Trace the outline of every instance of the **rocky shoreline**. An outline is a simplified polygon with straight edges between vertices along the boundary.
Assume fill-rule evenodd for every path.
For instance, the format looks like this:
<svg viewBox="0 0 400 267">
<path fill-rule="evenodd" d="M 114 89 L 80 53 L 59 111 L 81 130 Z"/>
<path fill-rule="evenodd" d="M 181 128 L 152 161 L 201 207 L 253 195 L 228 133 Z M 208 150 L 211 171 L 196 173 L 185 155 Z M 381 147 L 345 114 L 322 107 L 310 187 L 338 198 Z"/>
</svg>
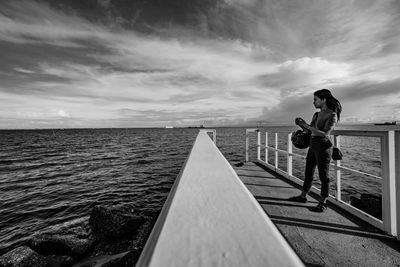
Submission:
<svg viewBox="0 0 400 267">
<path fill-rule="evenodd" d="M 0 257 L 0 267 L 11 267 L 15 266 L 22 267 L 93 267 L 134 266 L 144 246 L 157 218 L 159 212 L 137 212 L 131 208 L 120 206 L 110 206 L 98 205 L 93 207 L 88 218 L 75 225 L 67 225 L 58 229 L 50 229 L 33 235 L 27 243 L 8 252 Z"/>
</svg>

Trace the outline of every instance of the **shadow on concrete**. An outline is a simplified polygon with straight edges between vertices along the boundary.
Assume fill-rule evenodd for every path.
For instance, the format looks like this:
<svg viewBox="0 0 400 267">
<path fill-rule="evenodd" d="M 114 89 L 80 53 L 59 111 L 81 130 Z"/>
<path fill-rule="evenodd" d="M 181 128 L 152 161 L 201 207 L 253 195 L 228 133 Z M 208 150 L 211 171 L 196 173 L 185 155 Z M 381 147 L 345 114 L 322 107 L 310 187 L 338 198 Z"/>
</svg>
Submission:
<svg viewBox="0 0 400 267">
<path fill-rule="evenodd" d="M 249 168 L 239 168 L 235 167 L 235 169 L 234 167 L 235 171 L 249 171 L 257 173 L 257 172 L 260 173 L 266 173 L 262 170 L 260 170 Z M 260 166 L 262 166 L 261 164 Z"/>
<path fill-rule="evenodd" d="M 289 189 L 293 187 L 287 186 L 275 186 L 262 184 L 250 183 L 244 183 L 245 185 L 254 186 L 261 186 L 265 187 L 280 188 L 285 188 Z"/>
<path fill-rule="evenodd" d="M 278 216 L 269 216 L 274 223 L 278 225 L 284 225 L 309 228 L 321 231 L 328 231 L 336 233 L 345 234 L 353 236 L 358 236 L 367 238 L 371 238 L 379 240 L 384 243 L 388 246 L 397 251 L 400 252 L 400 242 L 393 237 L 388 236 L 384 233 L 379 233 L 366 231 L 361 228 L 357 230 L 345 229 L 349 227 L 345 225 L 335 225 L 331 226 L 327 225 L 319 221 L 314 221 L 310 220 L 308 221 L 302 220 L 298 221 L 296 218 L 288 217 L 287 218 Z"/>
<path fill-rule="evenodd" d="M 375 235 L 378 237 L 388 237 L 384 234 L 369 231 L 364 229 L 360 226 L 354 226 L 325 222 L 319 221 L 302 219 L 298 218 L 280 216 L 272 215 L 271 218 L 278 221 L 283 222 L 287 221 L 288 222 L 296 222 L 296 225 L 300 224 L 313 225 L 321 227 L 325 227 L 334 229 L 341 229 L 352 230 L 358 232 L 367 233 L 370 235 Z"/>
<path fill-rule="evenodd" d="M 261 176 L 255 175 L 256 176 L 250 175 L 244 175 L 238 174 L 239 177 L 246 177 L 253 178 L 268 179 L 276 179 L 276 177 L 265 176 Z"/>
<path fill-rule="evenodd" d="M 304 264 L 308 267 L 325 267 L 326 265 L 315 264 L 311 263 L 304 262 Z"/>
<path fill-rule="evenodd" d="M 326 231 L 349 235 L 375 239 L 380 241 L 400 253 L 400 241 L 377 228 L 363 221 L 350 213 L 339 207 L 328 203 L 328 208 L 338 213 L 357 226 L 354 226 L 332 223 L 321 221 L 310 220 L 291 217 L 278 216 L 269 214 L 269 216 L 275 224 L 308 228 L 322 231 Z M 299 207 L 307 209 L 310 207 L 309 203 L 318 203 L 315 199 L 319 199 L 318 195 L 312 192 L 311 191 L 309 201 L 306 203 L 299 203 L 293 204 L 284 198 L 278 198 L 259 196 L 254 196 L 260 204 L 283 206 Z M 256 165 L 272 175 L 279 178 L 289 185 L 300 190 L 301 190 L 301 186 L 278 174 L 273 172 L 261 164 L 255 162 Z"/>
<path fill-rule="evenodd" d="M 306 204 L 309 203 L 317 203 L 317 201 L 311 200 L 309 199 L 307 203 L 303 203 L 290 201 L 286 198 L 282 198 L 268 197 L 255 195 L 254 197 L 258 200 L 270 200 L 281 201 L 285 201 L 284 203 Z M 283 188 L 292 188 L 290 187 L 280 187 Z M 266 202 L 267 205 L 270 202 Z"/>
<path fill-rule="evenodd" d="M 307 209 L 310 207 L 307 203 L 301 203 L 291 202 L 285 203 L 281 202 L 263 201 L 259 201 L 259 200 L 257 201 L 261 204 L 264 204 L 278 206 L 296 207 Z"/>
</svg>

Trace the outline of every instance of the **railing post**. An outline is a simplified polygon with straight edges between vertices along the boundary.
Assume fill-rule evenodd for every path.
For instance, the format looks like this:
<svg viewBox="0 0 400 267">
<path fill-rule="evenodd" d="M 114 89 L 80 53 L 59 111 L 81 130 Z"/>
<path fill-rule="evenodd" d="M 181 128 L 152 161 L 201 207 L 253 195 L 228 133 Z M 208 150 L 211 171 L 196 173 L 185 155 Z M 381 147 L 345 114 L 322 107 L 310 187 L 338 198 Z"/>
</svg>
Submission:
<svg viewBox="0 0 400 267">
<path fill-rule="evenodd" d="M 257 160 L 261 160 L 261 152 L 260 154 L 261 148 L 261 133 L 259 129 L 257 132 Z"/>
<path fill-rule="evenodd" d="M 213 137 L 214 144 L 216 144 L 216 136 L 217 138 L 216 134 L 216 130 L 214 129 L 213 131 L 212 129 Z"/>
<path fill-rule="evenodd" d="M 277 150 L 275 150 L 275 167 L 278 168 L 278 157 L 279 155 Z M 275 149 L 278 149 L 278 133 L 275 133 Z"/>
<path fill-rule="evenodd" d="M 199 131 L 202 131 L 208 134 L 208 133 L 212 133 L 212 139 L 215 145 L 216 145 L 216 130 L 214 129 L 203 129 Z"/>
<path fill-rule="evenodd" d="M 265 135 L 265 162 L 268 163 L 268 132 L 266 132 Z"/>
<path fill-rule="evenodd" d="M 248 157 L 249 147 L 249 142 L 248 138 L 249 140 L 248 134 L 249 136 L 249 132 L 246 128 L 246 134 L 245 149 L 245 161 L 248 162 L 249 156 Z"/>
<path fill-rule="evenodd" d="M 396 199 L 395 192 L 396 194 L 395 171 L 395 131 L 391 130 L 392 131 L 387 131 L 381 139 L 381 149 L 382 171 L 383 184 L 382 187 L 382 212 L 383 226 L 385 231 L 392 235 L 396 236 L 397 229 L 396 218 Z"/>
<path fill-rule="evenodd" d="M 287 171 L 288 175 L 292 176 L 293 172 L 292 171 L 292 163 L 293 159 L 292 152 L 292 143 L 291 141 L 292 133 L 290 133 L 288 134 L 287 145 Z"/>
<path fill-rule="evenodd" d="M 397 239 L 400 239 L 400 179 L 400 131 L 395 131 L 395 162 L 397 162 L 397 166 L 396 164 L 395 168 L 396 191 L 396 200 L 397 220 Z"/>
<path fill-rule="evenodd" d="M 336 185 L 336 198 L 337 200 L 341 200 L 341 170 L 338 168 L 337 167 L 335 171 Z M 338 148 L 340 149 L 340 137 L 336 135 L 334 135 L 334 145 Z M 335 161 L 335 166 L 338 167 L 342 166 L 341 165 L 340 159 Z"/>
</svg>

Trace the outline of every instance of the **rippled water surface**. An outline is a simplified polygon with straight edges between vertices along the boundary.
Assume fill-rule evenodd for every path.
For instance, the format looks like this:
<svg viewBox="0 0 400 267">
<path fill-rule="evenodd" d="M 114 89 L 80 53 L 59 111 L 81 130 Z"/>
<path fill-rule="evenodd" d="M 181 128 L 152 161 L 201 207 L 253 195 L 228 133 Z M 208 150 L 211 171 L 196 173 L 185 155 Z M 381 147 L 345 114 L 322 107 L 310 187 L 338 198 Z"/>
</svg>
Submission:
<svg viewBox="0 0 400 267">
<path fill-rule="evenodd" d="M 160 210 L 176 177 L 189 153 L 199 129 L 178 129 L 85 129 L 0 131 L 0 253 L 22 244 L 35 232 L 52 226 L 70 222 L 88 216 L 92 206 L 96 204 L 119 205 L 132 205 L 138 210 L 155 211 Z M 348 139 L 342 138 L 342 145 L 346 156 L 344 163 L 357 169 L 368 171 L 380 175 L 380 163 L 379 144 L 378 140 Z M 218 128 L 217 133 L 217 144 L 226 158 L 232 162 L 244 160 L 245 150 L 245 128 Z M 380 183 L 344 174 L 344 187 L 351 193 L 352 188 L 363 191 L 375 191 L 380 194 Z M 275 130 L 284 132 L 278 145 L 284 149 L 286 145 L 285 136 L 294 127 L 283 127 Z M 300 177 L 305 162 L 295 161 L 294 166 Z M 251 151 L 251 158 L 255 158 L 255 147 Z M 279 163 L 285 165 L 284 156 Z M 255 143 L 255 134 L 250 140 Z M 273 144 L 272 135 L 269 143 Z M 306 151 L 295 151 L 301 154 Z"/>
<path fill-rule="evenodd" d="M 161 207 L 196 137 L 197 129 L 85 129 L 83 130 L 55 130 L 1 131 L 0 160 L 0 250 L 22 242 L 34 232 L 44 229 L 48 226 L 70 221 L 87 215 L 94 204 L 128 204 L 143 209 L 156 210 Z"/>
</svg>

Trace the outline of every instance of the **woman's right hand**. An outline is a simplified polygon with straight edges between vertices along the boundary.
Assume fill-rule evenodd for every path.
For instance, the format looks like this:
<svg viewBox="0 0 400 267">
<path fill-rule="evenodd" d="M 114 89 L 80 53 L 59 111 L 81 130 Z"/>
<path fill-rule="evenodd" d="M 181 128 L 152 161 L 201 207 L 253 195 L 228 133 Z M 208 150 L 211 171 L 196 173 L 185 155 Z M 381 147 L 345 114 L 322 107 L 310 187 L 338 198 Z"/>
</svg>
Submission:
<svg viewBox="0 0 400 267">
<path fill-rule="evenodd" d="M 299 117 L 298 116 L 295 120 L 295 124 L 300 126 L 305 124 L 303 123 L 306 123 L 305 120 Z"/>
</svg>

